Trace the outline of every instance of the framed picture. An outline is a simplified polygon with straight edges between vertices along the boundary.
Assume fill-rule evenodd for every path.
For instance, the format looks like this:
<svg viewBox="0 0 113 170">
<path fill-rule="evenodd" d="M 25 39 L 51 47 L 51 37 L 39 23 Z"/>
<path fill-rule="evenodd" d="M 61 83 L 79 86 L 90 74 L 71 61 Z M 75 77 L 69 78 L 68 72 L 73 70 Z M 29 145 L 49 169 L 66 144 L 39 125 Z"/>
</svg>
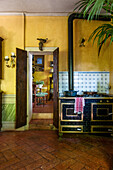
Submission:
<svg viewBox="0 0 113 170">
<path fill-rule="evenodd" d="M 44 67 L 44 55 L 35 55 L 34 58 L 34 65 L 37 66 L 45 68 Z"/>
</svg>

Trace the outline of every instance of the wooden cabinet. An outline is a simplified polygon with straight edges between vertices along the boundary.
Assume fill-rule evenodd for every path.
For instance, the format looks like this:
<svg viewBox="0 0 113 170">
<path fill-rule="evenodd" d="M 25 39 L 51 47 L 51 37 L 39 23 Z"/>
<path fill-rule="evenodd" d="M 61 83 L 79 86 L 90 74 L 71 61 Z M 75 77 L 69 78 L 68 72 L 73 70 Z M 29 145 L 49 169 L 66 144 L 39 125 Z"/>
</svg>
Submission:
<svg viewBox="0 0 113 170">
<path fill-rule="evenodd" d="M 2 79 L 2 44 L 3 38 L 0 37 L 0 79 Z"/>
</svg>

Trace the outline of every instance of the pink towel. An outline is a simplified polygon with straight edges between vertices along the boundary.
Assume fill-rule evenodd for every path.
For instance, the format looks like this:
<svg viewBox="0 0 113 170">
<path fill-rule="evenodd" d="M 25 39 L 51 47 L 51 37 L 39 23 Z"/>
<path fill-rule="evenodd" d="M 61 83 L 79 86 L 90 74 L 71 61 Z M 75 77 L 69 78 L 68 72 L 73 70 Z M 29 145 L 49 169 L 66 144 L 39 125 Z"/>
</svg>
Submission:
<svg viewBox="0 0 113 170">
<path fill-rule="evenodd" d="M 84 99 L 83 97 L 79 97 L 75 98 L 75 108 L 74 113 L 81 112 L 83 113 L 83 108 L 85 104 Z"/>
</svg>

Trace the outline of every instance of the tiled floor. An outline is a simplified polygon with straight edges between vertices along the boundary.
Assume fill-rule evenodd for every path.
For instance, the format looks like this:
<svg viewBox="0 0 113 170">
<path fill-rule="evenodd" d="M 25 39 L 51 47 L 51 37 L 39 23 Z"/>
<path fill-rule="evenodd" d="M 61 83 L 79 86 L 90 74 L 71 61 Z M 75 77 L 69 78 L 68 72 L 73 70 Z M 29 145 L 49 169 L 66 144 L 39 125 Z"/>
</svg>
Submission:
<svg viewBox="0 0 113 170">
<path fill-rule="evenodd" d="M 33 113 L 53 113 L 53 101 L 47 101 L 46 105 L 45 103 L 43 107 L 43 104 L 39 105 L 37 103 L 36 107 L 33 107 Z"/>
<path fill-rule="evenodd" d="M 53 119 L 33 119 L 31 121 L 30 120 L 29 129 L 33 129 L 31 130 L 35 129 L 36 131 L 36 129 L 41 130 L 47 129 L 45 130 L 50 129 L 53 127 Z"/>
<path fill-rule="evenodd" d="M 71 170 L 113 170 L 113 137 L 107 137 L 91 135 L 80 134 L 70 135 L 64 135 L 60 140 L 57 135 L 57 131 L 47 131 L 30 130 L 32 131 L 14 132 L 0 132 L 0 169 L 9 170 L 17 169 L 24 170 L 30 170 L 34 169 L 39 170 L 43 170 L 41 169 L 48 170 L 50 169 L 55 170 L 66 170 L 64 169 Z"/>
</svg>

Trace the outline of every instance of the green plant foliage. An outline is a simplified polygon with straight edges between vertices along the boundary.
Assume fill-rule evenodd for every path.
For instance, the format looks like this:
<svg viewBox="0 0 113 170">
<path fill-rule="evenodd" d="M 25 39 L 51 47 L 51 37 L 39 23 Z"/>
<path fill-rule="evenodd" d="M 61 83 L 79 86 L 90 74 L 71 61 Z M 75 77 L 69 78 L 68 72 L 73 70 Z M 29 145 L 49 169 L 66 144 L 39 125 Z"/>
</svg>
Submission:
<svg viewBox="0 0 113 170">
<path fill-rule="evenodd" d="M 81 16 L 82 14 L 85 19 L 88 15 L 87 20 L 91 20 L 98 17 L 99 16 L 101 11 L 103 10 L 107 17 L 109 13 L 109 17 L 111 17 L 111 23 L 107 24 L 102 24 L 104 25 L 100 26 L 96 29 L 94 31 L 89 38 L 90 41 L 93 37 L 93 44 L 97 38 L 97 44 L 99 48 L 98 55 L 100 54 L 100 51 L 104 43 L 106 43 L 106 40 L 110 39 L 110 45 L 113 41 L 113 25 L 112 20 L 113 16 L 112 18 L 113 12 L 113 0 L 81 0 L 75 4 L 74 12 L 77 9 Z"/>
<path fill-rule="evenodd" d="M 36 81 L 36 84 L 43 84 L 44 86 L 44 81 Z"/>
<path fill-rule="evenodd" d="M 102 24 L 104 25 L 100 26 L 96 29 L 94 31 L 90 36 L 89 38 L 89 42 L 94 36 L 93 42 L 93 44 L 96 38 L 98 39 L 97 44 L 99 47 L 98 56 L 100 53 L 100 51 L 102 46 L 106 41 L 107 40 L 109 39 L 110 41 L 110 45 L 113 41 L 113 25 L 109 24 Z"/>
<path fill-rule="evenodd" d="M 86 19 L 91 20 L 95 17 L 94 16 L 98 17 L 96 16 L 100 15 L 101 10 L 103 9 L 106 14 L 109 13 L 113 14 L 113 0 L 82 0 L 78 1 L 75 5 L 74 12 L 75 10 L 79 10 L 77 11 L 81 13 L 79 14 L 83 14 L 84 18 L 85 18 L 88 13 L 88 18 Z"/>
</svg>

